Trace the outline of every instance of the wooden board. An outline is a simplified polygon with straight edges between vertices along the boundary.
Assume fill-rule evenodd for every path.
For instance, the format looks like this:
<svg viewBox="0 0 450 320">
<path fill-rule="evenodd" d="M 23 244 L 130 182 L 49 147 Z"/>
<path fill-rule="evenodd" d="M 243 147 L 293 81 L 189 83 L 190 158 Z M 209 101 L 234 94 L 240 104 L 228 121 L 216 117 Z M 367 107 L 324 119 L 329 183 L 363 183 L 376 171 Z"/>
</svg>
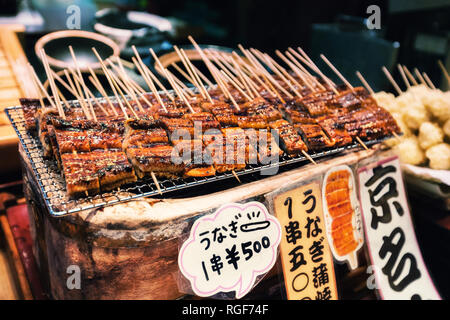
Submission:
<svg viewBox="0 0 450 320">
<path fill-rule="evenodd" d="M 4 111 L 6 107 L 19 105 L 19 98 L 26 97 L 30 98 L 37 97 L 37 93 L 27 68 L 28 61 L 17 36 L 15 32 L 18 28 L 3 25 L 0 29 L 0 153 L 14 159 L 14 161 L 0 167 L 0 173 L 4 173 L 14 171 L 18 171 L 20 168 L 17 162 L 18 156 L 17 148 L 18 138 L 7 118 Z"/>
</svg>

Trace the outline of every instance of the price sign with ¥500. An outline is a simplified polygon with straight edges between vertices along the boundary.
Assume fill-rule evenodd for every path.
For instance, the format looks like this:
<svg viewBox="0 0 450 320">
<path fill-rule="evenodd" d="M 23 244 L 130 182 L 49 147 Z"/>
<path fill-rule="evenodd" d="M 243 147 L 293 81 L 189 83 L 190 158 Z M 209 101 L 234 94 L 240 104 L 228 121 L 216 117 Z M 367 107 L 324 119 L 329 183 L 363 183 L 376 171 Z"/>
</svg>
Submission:
<svg viewBox="0 0 450 320">
<path fill-rule="evenodd" d="M 242 298 L 252 289 L 258 276 L 265 274 L 272 268 L 276 261 L 281 235 L 281 228 L 277 219 L 268 213 L 267 208 L 260 202 L 250 202 L 245 204 L 232 203 L 222 206 L 214 213 L 198 219 L 192 226 L 189 238 L 184 242 L 180 250 L 178 260 L 180 271 L 188 279 L 195 294 L 202 297 L 212 296 L 220 292 L 235 292 L 236 299 Z"/>
</svg>

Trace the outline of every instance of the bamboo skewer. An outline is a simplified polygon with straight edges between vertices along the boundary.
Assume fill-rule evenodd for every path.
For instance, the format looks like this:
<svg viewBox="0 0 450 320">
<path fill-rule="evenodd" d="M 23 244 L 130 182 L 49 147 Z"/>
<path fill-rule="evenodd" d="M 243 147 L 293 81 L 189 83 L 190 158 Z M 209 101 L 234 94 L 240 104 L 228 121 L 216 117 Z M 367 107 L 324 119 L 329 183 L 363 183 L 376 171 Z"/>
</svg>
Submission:
<svg viewBox="0 0 450 320">
<path fill-rule="evenodd" d="M 59 114 L 65 120 L 65 116 L 64 112 L 57 90 L 54 80 L 51 73 L 50 67 L 46 58 L 46 54 L 44 50 L 45 49 L 41 49 L 41 53 L 40 51 L 42 61 L 48 78 L 52 93 L 55 100 L 55 104 Z"/>
<path fill-rule="evenodd" d="M 130 97 L 131 97 L 131 101 L 135 101 L 137 105 L 139 110 L 143 115 L 144 111 L 143 107 L 135 94 L 134 90 L 129 86 L 127 81 L 120 71 L 119 71 L 117 75 L 115 74 L 111 71 L 110 74 L 114 79 L 114 80 L 125 93 Z M 114 65 L 109 59 L 105 61 L 114 69 Z M 132 110 L 134 110 L 128 100 L 126 103 L 130 106 Z"/>
<path fill-rule="evenodd" d="M 213 61 L 226 73 L 228 77 L 234 80 L 239 86 L 242 90 L 244 87 L 244 85 L 238 80 L 235 77 L 229 70 L 215 55 L 211 54 L 209 50 L 205 50 L 206 53 L 209 54 Z"/>
<path fill-rule="evenodd" d="M 116 89 L 116 85 L 113 81 L 113 79 L 109 76 L 109 72 L 103 61 L 98 53 L 95 48 L 91 48 L 100 63 L 105 76 L 115 96 L 124 115 L 125 119 L 129 119 L 128 115 L 125 109 Z"/>
<path fill-rule="evenodd" d="M 293 85 L 291 82 L 295 84 L 300 87 L 300 86 L 287 72 L 284 68 L 283 68 L 271 58 L 268 55 L 260 53 L 260 59 L 265 59 L 265 63 L 282 79 L 282 81 L 286 83 L 289 87 L 299 98 L 303 98 L 303 97 L 297 90 Z M 288 80 L 289 76 L 293 80 Z"/>
<path fill-rule="evenodd" d="M 138 59 L 137 59 L 133 57 L 132 60 L 135 65 L 149 88 L 158 101 L 160 105 L 167 114 L 168 111 L 162 99 L 157 90 L 155 85 L 150 77 L 147 75 L 142 67 L 143 63 L 142 64 L 138 61 L 140 58 L 137 53 L 137 55 L 136 55 L 137 51 L 134 53 Z"/>
<path fill-rule="evenodd" d="M 78 74 L 79 82 L 81 85 L 81 89 L 82 87 L 83 91 L 80 90 L 80 95 L 82 98 L 86 98 L 87 101 L 90 109 L 91 115 L 96 123 L 97 121 L 96 115 L 95 113 L 90 99 L 87 99 L 87 95 L 86 93 L 82 93 L 86 91 L 86 86 L 84 82 L 83 76 L 82 76 L 76 56 L 73 50 L 72 46 L 69 45 L 69 50 L 75 65 L 75 68 Z M 77 82 L 77 81 L 74 77 L 74 81 Z"/>
<path fill-rule="evenodd" d="M 43 111 L 47 109 L 46 108 L 43 100 L 43 96 L 39 85 L 33 74 L 34 72 L 34 70 L 29 70 L 32 75 L 32 80 L 35 88 L 38 95 L 38 97 L 41 107 Z M 25 68 L 32 69 L 31 65 L 29 63 Z"/>
<path fill-rule="evenodd" d="M 253 77 L 265 90 L 271 94 L 273 98 L 277 97 L 284 103 L 285 103 L 281 96 L 279 94 L 276 90 L 272 90 L 273 87 L 269 88 L 269 86 L 265 82 L 260 79 L 254 68 L 243 61 L 241 57 L 236 53 L 234 51 L 233 55 L 236 59 L 238 62 L 238 64 L 246 68 L 241 68 L 241 70 L 246 72 L 249 77 L 253 76 Z M 249 78 L 249 81 L 252 82 L 251 78 Z"/>
<path fill-rule="evenodd" d="M 422 73 L 425 80 L 430 88 L 435 89 L 437 88 L 435 86 L 429 77 L 424 71 L 423 73 Z"/>
<path fill-rule="evenodd" d="M 183 56 L 185 61 L 190 69 L 193 75 L 200 87 L 200 90 L 203 91 L 206 96 L 210 102 L 214 104 L 215 103 L 213 99 L 211 97 L 208 91 L 205 87 L 202 81 L 202 74 L 195 67 L 188 57 L 186 53 L 182 48 L 180 51 L 182 56 Z"/>
<path fill-rule="evenodd" d="M 89 71 L 91 74 L 92 75 L 88 77 L 91 82 L 107 101 L 115 116 L 119 116 L 118 115 L 117 111 L 112 102 L 108 96 L 105 89 L 104 89 L 95 73 L 90 66 L 87 66 Z"/>
<path fill-rule="evenodd" d="M 174 103 L 175 99 L 172 94 L 170 94 L 163 84 L 158 79 L 143 62 L 135 46 L 133 44 L 132 49 L 141 67 L 144 72 L 142 75 L 145 79 L 144 74 L 153 81 L 152 82 L 152 83 L 156 83 L 168 98 Z"/>
<path fill-rule="evenodd" d="M 58 110 L 53 100 L 49 95 L 47 91 L 43 86 L 34 69 L 31 65 L 31 64 L 28 63 L 28 68 L 29 68 L 35 82 L 35 84 L 37 84 L 41 91 L 49 102 L 53 109 Z M 45 106 L 44 102 L 42 100 L 41 104 L 44 105 L 44 110 L 46 109 Z"/>
<path fill-rule="evenodd" d="M 325 90 L 325 87 L 318 81 L 316 77 L 309 73 L 303 65 L 295 58 L 293 54 L 299 54 L 296 52 L 291 48 L 289 48 L 289 50 L 284 52 L 286 55 L 295 66 L 301 72 L 299 73 L 304 75 L 303 76 L 302 80 L 307 84 L 309 84 L 309 86 L 313 92 L 317 90 L 318 87 L 321 90 Z"/>
<path fill-rule="evenodd" d="M 441 60 L 438 60 L 438 64 L 444 75 L 449 85 L 450 85 L 450 76 L 448 72 L 443 64 Z"/>
<path fill-rule="evenodd" d="M 223 77 L 235 87 L 239 92 L 241 94 L 246 98 L 249 102 L 252 101 L 252 98 L 244 92 L 238 84 L 232 79 L 222 70 L 220 72 L 222 73 Z"/>
<path fill-rule="evenodd" d="M 86 98 L 88 98 L 87 96 L 91 96 L 90 97 L 106 116 L 107 116 L 111 115 L 104 109 L 103 105 L 99 102 L 97 98 L 87 86 L 86 84 L 85 88 L 85 92 L 87 95 Z M 80 82 L 77 75 L 74 72 L 73 75 L 76 80 L 76 81 Z M 68 77 L 67 71 L 65 73 L 67 78 L 67 75 Z M 73 86 L 73 83 L 72 84 Z"/>
<path fill-rule="evenodd" d="M 403 65 L 403 69 L 410 82 L 415 86 L 419 85 L 418 84 L 418 83 L 414 77 L 405 65 L 404 67 Z"/>
<path fill-rule="evenodd" d="M 420 72 L 417 68 L 414 68 L 414 71 L 420 82 L 427 87 L 428 87 L 428 85 Z"/>
<path fill-rule="evenodd" d="M 271 88 L 273 88 L 272 84 L 276 86 L 278 90 L 279 90 L 285 94 L 288 98 L 292 99 L 294 97 L 280 85 L 261 64 L 250 50 L 246 50 L 239 44 L 238 46 L 241 50 L 246 56 L 249 60 L 253 61 L 253 65 L 260 71 L 263 76 L 267 81 L 271 83 Z"/>
<path fill-rule="evenodd" d="M 287 58 L 278 50 L 275 51 L 275 52 L 289 67 L 302 81 L 304 85 L 306 85 L 310 90 L 314 92 L 315 90 L 313 86 L 309 83 L 301 72 L 301 70 L 299 69 Z"/>
<path fill-rule="evenodd" d="M 253 100 L 257 96 L 261 97 L 261 96 L 254 86 L 253 88 L 251 82 L 246 76 L 243 72 L 239 65 L 239 64 L 236 60 L 232 59 L 232 62 L 234 66 L 234 69 L 238 77 L 244 85 L 245 88 Z"/>
<path fill-rule="evenodd" d="M 297 61 L 299 60 L 294 59 L 294 56 L 307 66 L 312 70 L 318 74 L 331 88 L 335 88 L 335 84 L 327 77 L 323 74 L 317 66 L 309 61 L 310 60 L 307 56 L 308 60 L 293 49 L 292 48 L 288 48 L 288 49 L 292 55 L 287 55 L 291 57 L 292 60 L 297 62 L 297 66 L 301 67 L 301 70 L 306 73 L 321 90 L 325 90 L 325 87 L 312 75 Z M 301 50 L 301 47 L 297 49 Z"/>
<path fill-rule="evenodd" d="M 402 91 L 396 82 L 393 78 L 392 76 L 385 66 L 384 67 L 383 65 L 382 70 L 395 89 L 397 91 L 398 95 L 401 95 L 402 93 Z"/>
<path fill-rule="evenodd" d="M 179 50 L 177 46 L 174 46 L 175 50 L 177 53 L 185 68 L 189 74 L 191 78 L 191 82 L 198 90 L 204 99 L 208 98 L 207 97 L 207 93 L 205 89 L 201 86 L 196 76 L 191 69 L 189 64 L 186 60 L 187 57 Z M 211 101 L 212 102 L 211 98 L 209 97 Z"/>
<path fill-rule="evenodd" d="M 202 50 L 191 36 L 188 37 L 188 38 L 194 46 L 195 48 L 199 53 L 206 66 L 207 66 L 211 74 L 216 81 L 218 85 L 226 96 L 231 100 L 235 108 L 239 111 L 240 111 L 240 109 L 234 98 L 228 90 L 222 80 L 217 69 L 206 56 L 203 52 Z"/>
<path fill-rule="evenodd" d="M 357 77 L 358 77 L 365 87 L 373 97 L 374 93 L 375 94 L 372 88 L 371 87 L 359 71 L 356 72 Z"/>
<path fill-rule="evenodd" d="M 67 70 L 65 73 L 68 80 L 71 85 L 71 86 L 77 93 L 76 97 L 85 115 L 88 120 L 91 120 L 92 118 L 88 109 L 87 105 L 85 104 L 85 100 L 83 94 L 82 96 L 82 91 L 80 82 L 76 80 L 77 76 L 74 70 L 70 67 L 68 69 L 74 80 L 72 81 L 71 77 L 68 75 Z"/>
<path fill-rule="evenodd" d="M 333 70 L 340 79 L 344 82 L 346 86 L 354 92 L 354 88 L 349 82 L 338 70 L 325 56 L 326 55 L 321 54 L 320 56 L 325 63 Z"/>
<path fill-rule="evenodd" d="M 193 79 L 187 74 L 174 62 L 169 65 L 171 66 L 178 72 L 188 81 L 195 86 L 194 83 Z"/>
<path fill-rule="evenodd" d="M 407 89 L 411 88 L 411 86 L 408 80 L 404 71 L 404 70 L 400 64 L 397 65 L 397 66 L 401 76 L 407 88 Z"/>
</svg>

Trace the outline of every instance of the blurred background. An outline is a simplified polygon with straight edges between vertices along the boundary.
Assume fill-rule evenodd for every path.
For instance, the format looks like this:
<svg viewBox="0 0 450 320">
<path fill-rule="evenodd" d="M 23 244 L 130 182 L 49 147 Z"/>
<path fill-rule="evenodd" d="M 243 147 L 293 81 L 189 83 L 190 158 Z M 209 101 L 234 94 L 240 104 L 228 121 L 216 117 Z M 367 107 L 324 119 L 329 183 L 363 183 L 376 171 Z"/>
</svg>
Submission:
<svg viewBox="0 0 450 320">
<path fill-rule="evenodd" d="M 436 63 L 438 59 L 449 65 L 448 44 L 450 25 L 450 0 L 353 0 L 335 1 L 331 0 L 301 1 L 279 0 L 275 2 L 248 0 L 215 1 L 199 0 L 158 0 L 110 1 L 80 0 L 76 1 L 56 0 L 0 0 L 0 24 L 24 24 L 23 38 L 26 55 L 33 65 L 36 61 L 33 48 L 36 41 L 43 35 L 56 30 L 77 29 L 92 31 L 105 34 L 120 44 L 121 57 L 125 59 L 131 55 L 131 44 L 147 48 L 151 45 L 157 52 L 170 51 L 172 45 L 189 44 L 186 37 L 190 34 L 201 44 L 212 44 L 234 49 L 239 43 L 272 53 L 276 49 L 284 50 L 290 46 L 295 47 L 300 46 L 316 58 L 323 51 L 352 83 L 358 83 L 354 70 L 360 70 L 375 90 L 389 90 L 389 84 L 380 69 L 384 64 L 397 76 L 394 65 L 398 62 L 411 68 L 416 67 L 426 72 L 438 87 L 447 85 Z M 373 12 L 367 9 L 374 4 L 380 9 L 380 29 L 368 29 L 366 23 Z M 79 9 L 79 23 L 73 23 L 73 13 Z M 126 15 L 128 11 L 151 14 Z M 134 30 L 124 36 L 123 30 Z M 142 55 L 148 55 L 148 50 L 142 50 Z"/>
</svg>

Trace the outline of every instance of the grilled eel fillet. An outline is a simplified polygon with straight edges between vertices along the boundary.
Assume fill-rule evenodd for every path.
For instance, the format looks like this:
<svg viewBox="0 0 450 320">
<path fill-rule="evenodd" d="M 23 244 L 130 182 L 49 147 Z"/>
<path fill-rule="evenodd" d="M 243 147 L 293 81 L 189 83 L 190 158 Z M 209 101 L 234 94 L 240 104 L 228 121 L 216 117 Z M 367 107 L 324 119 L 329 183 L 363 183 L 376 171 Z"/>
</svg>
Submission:
<svg viewBox="0 0 450 320">
<path fill-rule="evenodd" d="M 125 153 L 121 149 L 122 145 L 121 141 L 123 134 L 123 126 L 119 123 L 103 123 L 84 120 L 65 120 L 58 118 L 53 118 L 51 129 L 54 133 L 55 145 L 58 147 L 55 153 L 66 180 L 66 185 L 69 196 L 73 197 L 86 193 L 91 194 L 108 191 L 124 184 L 136 181 L 136 177 L 133 169 L 131 165 L 127 160 Z"/>
<path fill-rule="evenodd" d="M 139 179 L 148 176 L 152 171 L 157 177 L 174 178 L 182 174 L 184 167 L 184 163 L 176 163 L 172 161 L 173 147 L 169 143 L 169 139 L 165 130 L 163 121 L 152 118 L 147 120 L 140 120 L 130 119 L 125 122 L 125 136 L 123 144 L 124 150 L 129 160 L 132 164 Z"/>
</svg>

